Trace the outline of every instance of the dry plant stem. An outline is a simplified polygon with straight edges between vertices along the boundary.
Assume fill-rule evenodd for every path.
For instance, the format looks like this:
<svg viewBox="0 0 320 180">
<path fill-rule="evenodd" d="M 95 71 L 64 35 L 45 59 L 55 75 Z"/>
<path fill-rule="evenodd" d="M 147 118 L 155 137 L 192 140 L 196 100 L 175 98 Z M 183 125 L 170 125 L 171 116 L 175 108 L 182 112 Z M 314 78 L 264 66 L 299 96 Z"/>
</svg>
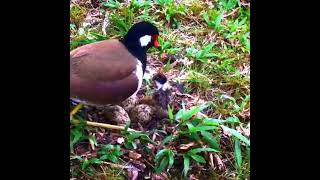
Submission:
<svg viewBox="0 0 320 180">
<path fill-rule="evenodd" d="M 123 126 L 112 125 L 110 124 L 101 123 L 86 121 L 84 121 L 86 125 L 90 126 L 103 128 L 108 129 L 121 130 L 125 130 L 125 127 Z M 79 124 L 81 121 L 80 120 L 72 119 L 69 121 L 73 124 Z M 133 130 L 135 129 L 128 128 L 128 131 L 136 132 L 140 132 L 142 131 Z"/>
<path fill-rule="evenodd" d="M 77 105 L 70 113 L 70 117 L 71 117 L 77 113 L 83 106 L 80 102 L 78 105 L 77 103 Z"/>
</svg>

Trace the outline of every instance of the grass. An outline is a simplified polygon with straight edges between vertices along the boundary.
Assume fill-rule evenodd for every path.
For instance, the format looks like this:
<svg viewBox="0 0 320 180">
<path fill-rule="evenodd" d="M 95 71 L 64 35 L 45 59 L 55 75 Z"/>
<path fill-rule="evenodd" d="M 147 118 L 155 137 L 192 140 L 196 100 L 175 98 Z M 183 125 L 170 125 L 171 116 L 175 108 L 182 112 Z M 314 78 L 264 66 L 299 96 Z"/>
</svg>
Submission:
<svg viewBox="0 0 320 180">
<path fill-rule="evenodd" d="M 118 146 L 113 141 L 103 142 L 97 141 L 97 135 L 102 131 L 110 136 L 115 136 L 106 130 L 86 127 L 82 125 L 71 126 L 70 145 L 71 153 L 70 157 L 71 169 L 71 176 L 76 178 L 93 179 L 100 177 L 119 179 L 129 176 L 127 172 L 120 168 L 115 168 L 103 162 L 125 165 L 129 161 L 126 152 L 132 151 L 142 155 L 145 168 L 145 172 L 158 173 L 162 172 L 171 179 L 178 179 L 191 176 L 198 177 L 213 177 L 225 179 L 249 179 L 250 169 L 250 138 L 245 131 L 249 129 L 250 117 L 250 10 L 246 2 L 239 0 L 221 0 L 207 1 L 185 0 L 178 1 L 168 0 L 142 1 L 134 0 L 127 4 L 121 1 L 112 0 L 108 1 L 100 1 L 100 13 L 98 25 L 82 26 L 85 19 L 92 8 L 81 1 L 70 6 L 70 39 L 71 49 L 86 44 L 111 38 L 118 38 L 124 35 L 133 23 L 143 20 L 149 20 L 159 27 L 160 33 L 159 41 L 161 46 L 160 50 L 150 49 L 148 56 L 160 61 L 162 54 L 175 56 L 177 60 L 171 59 L 160 67 L 171 80 L 184 84 L 187 94 L 199 99 L 202 101 L 192 102 L 188 99 L 180 99 L 179 108 L 170 106 L 170 115 L 165 123 L 151 131 L 143 133 L 122 132 L 116 134 L 117 138 L 124 138 L 124 143 Z M 84 152 L 79 153 L 77 149 L 85 143 L 89 148 Z M 75 117 L 80 119 L 86 117 L 85 112 L 81 112 Z M 194 115 L 199 111 L 208 117 L 198 117 Z M 168 128 L 178 127 L 169 133 Z M 105 20 L 108 28 L 103 29 Z M 158 134 L 156 139 L 151 138 L 154 134 Z M 171 66 L 178 61 L 174 67 Z"/>
</svg>

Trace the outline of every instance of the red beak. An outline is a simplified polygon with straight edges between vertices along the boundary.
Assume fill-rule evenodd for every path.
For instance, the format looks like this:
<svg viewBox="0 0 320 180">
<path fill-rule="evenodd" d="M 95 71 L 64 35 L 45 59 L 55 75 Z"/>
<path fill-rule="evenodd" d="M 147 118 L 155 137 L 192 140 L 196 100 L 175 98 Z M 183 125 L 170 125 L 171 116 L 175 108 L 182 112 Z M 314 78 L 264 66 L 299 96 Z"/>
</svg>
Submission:
<svg viewBox="0 0 320 180">
<path fill-rule="evenodd" d="M 159 48 L 160 46 L 160 45 L 158 41 L 158 35 L 154 35 L 153 37 L 154 41 L 154 47 Z"/>
</svg>

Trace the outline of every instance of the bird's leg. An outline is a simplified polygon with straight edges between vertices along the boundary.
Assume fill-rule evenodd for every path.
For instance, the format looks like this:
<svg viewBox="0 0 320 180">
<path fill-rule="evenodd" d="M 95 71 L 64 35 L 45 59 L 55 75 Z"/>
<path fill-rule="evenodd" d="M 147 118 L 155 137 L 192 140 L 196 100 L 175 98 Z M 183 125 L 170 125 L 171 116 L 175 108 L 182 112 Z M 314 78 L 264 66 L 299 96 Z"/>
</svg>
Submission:
<svg viewBox="0 0 320 180">
<path fill-rule="evenodd" d="M 73 109 L 70 113 L 70 120 L 83 106 L 80 102 L 79 105 L 78 103 L 74 109 L 73 107 Z"/>
</svg>

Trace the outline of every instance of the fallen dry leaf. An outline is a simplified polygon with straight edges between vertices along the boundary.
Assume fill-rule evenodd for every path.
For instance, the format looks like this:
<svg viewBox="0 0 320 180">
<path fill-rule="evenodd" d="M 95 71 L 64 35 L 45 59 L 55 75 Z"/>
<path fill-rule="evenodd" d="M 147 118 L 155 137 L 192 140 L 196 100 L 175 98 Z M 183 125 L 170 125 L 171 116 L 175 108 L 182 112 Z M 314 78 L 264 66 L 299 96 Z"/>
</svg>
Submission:
<svg viewBox="0 0 320 180">
<path fill-rule="evenodd" d="M 226 168 L 224 164 L 218 154 L 214 154 L 214 161 L 217 166 L 219 171 L 225 171 Z"/>
<path fill-rule="evenodd" d="M 136 160 L 140 158 L 141 158 L 142 155 L 138 153 L 131 151 L 129 151 L 129 155 L 128 153 L 129 158 Z"/>
<path fill-rule="evenodd" d="M 182 150 L 187 150 L 191 147 L 195 145 L 195 143 L 193 142 L 191 142 L 187 144 L 180 144 L 182 145 L 178 148 Z"/>
</svg>

